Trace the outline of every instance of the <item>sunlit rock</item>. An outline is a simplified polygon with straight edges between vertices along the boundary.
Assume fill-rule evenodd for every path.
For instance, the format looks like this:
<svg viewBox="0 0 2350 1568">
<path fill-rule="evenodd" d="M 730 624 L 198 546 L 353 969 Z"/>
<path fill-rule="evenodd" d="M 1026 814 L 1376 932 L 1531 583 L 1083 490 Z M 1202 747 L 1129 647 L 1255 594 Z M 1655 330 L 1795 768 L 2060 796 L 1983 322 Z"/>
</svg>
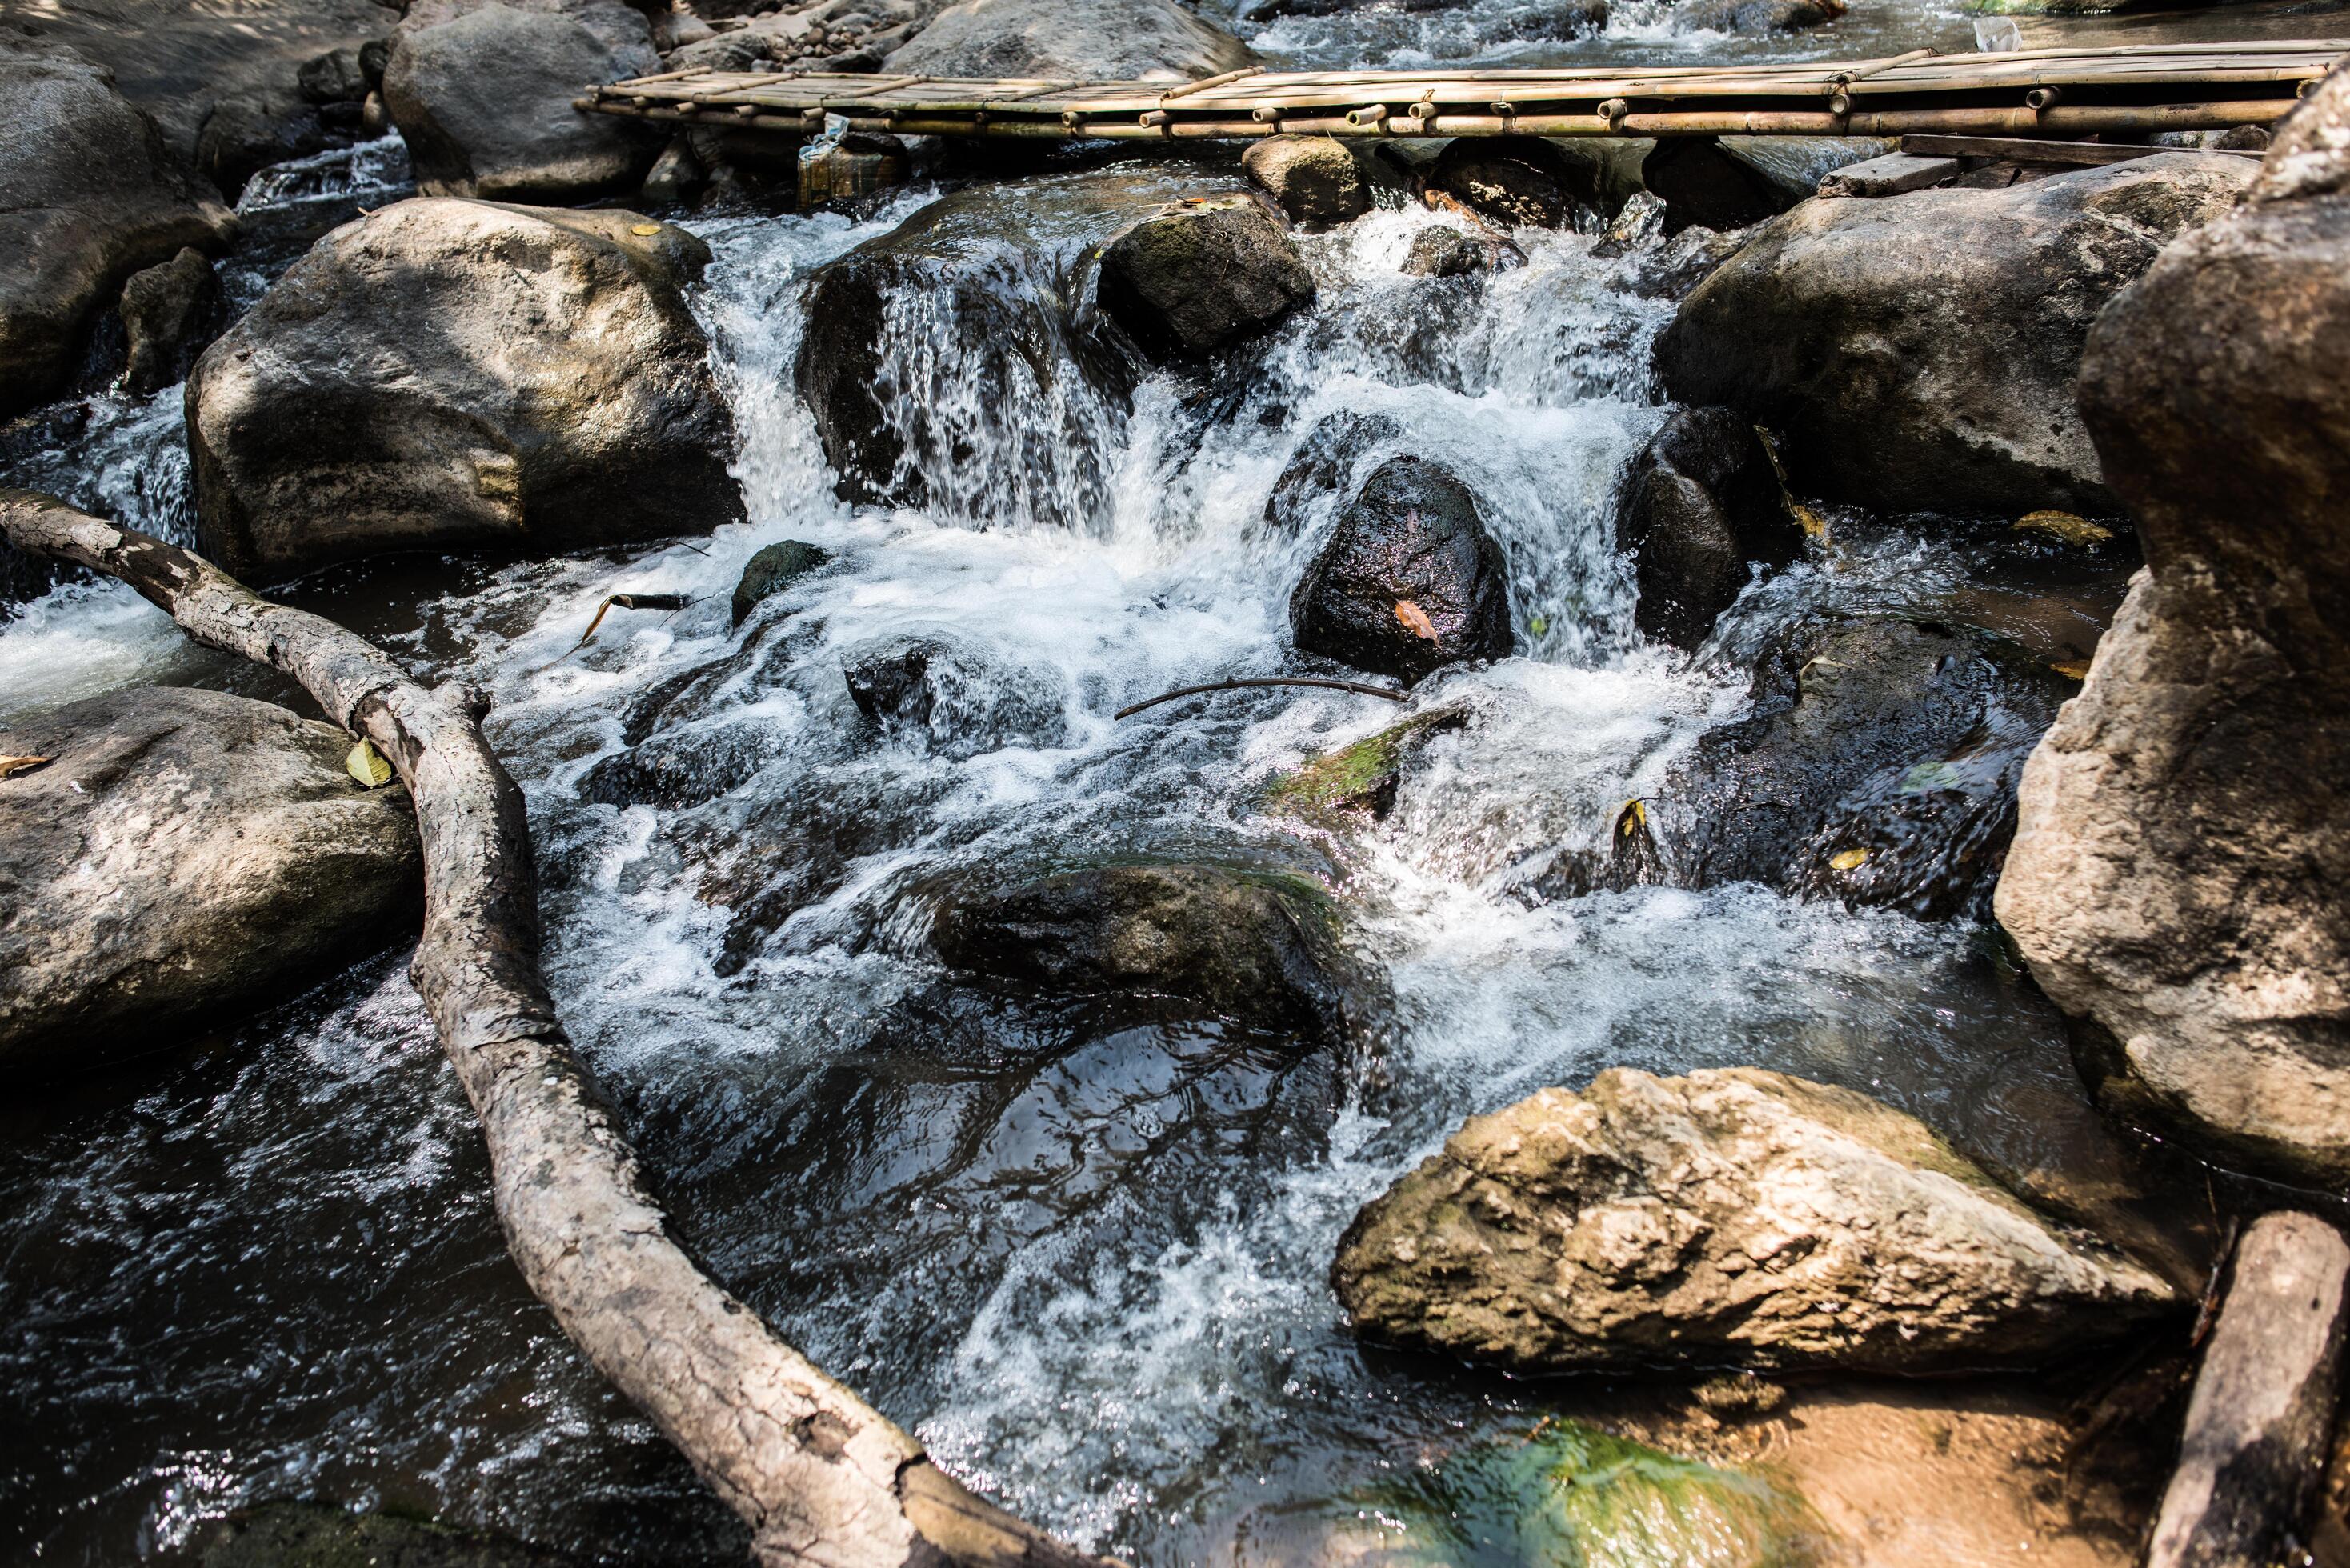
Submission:
<svg viewBox="0 0 2350 1568">
<path fill-rule="evenodd" d="M 1357 1330 L 1368 1338 L 1535 1371 L 1668 1364 L 1915 1372 L 2038 1363 L 2074 1346 L 2126 1337 L 2183 1306 L 2170 1284 L 2094 1237 L 2033 1213 L 1913 1118 L 1857 1094 L 1757 1069 L 1701 1070 L 1669 1079 L 1621 1067 L 1601 1074 L 1581 1095 L 1555 1087 L 1464 1125 L 1444 1147 L 1360 1213 L 1341 1243 L 1332 1282 Z"/>
<path fill-rule="evenodd" d="M 1216 75 L 1256 63 L 1252 52 L 1223 28 L 1171 0 L 964 0 L 936 14 L 910 42 L 889 54 L 882 66 L 889 73 L 945 77 L 1107 81 L 1140 79 L 1174 82 Z"/>
<path fill-rule="evenodd" d="M 1242 160 L 1250 176 L 1267 191 L 1294 222 L 1313 224 L 1340 223 L 1366 213 L 1372 203 L 1363 171 L 1352 151 L 1334 138 L 1281 134 L 1252 143 Z"/>
</svg>

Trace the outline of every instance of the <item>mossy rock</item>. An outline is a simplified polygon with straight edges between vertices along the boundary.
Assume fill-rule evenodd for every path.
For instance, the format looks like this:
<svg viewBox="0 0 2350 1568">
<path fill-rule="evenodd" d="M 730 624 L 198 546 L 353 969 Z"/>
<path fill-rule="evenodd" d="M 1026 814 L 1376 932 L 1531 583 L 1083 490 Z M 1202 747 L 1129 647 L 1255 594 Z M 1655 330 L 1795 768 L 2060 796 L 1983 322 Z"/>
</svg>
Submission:
<svg viewBox="0 0 2350 1568">
<path fill-rule="evenodd" d="M 1315 758 L 1269 781 L 1261 796 L 1265 812 L 1324 824 L 1360 815 L 1381 820 L 1393 806 L 1405 761 L 1412 750 L 1436 735 L 1457 732 L 1467 725 L 1466 711 L 1448 707 L 1421 714 Z"/>
<path fill-rule="evenodd" d="M 201 1568 L 585 1568 L 581 1560 L 506 1538 L 473 1533 L 432 1521 L 381 1513 L 354 1513 L 327 1503 L 281 1502 L 263 1506 L 214 1524 L 200 1552 Z"/>
<path fill-rule="evenodd" d="M 1386 1564 L 1451 1568 L 1802 1568 L 1821 1560 L 1826 1531 L 1801 1497 L 1759 1477 L 1681 1458 L 1577 1422 L 1544 1422 L 1525 1438 L 1500 1439 L 1459 1450 L 1405 1480 L 1365 1491 L 1347 1501 L 1402 1525 L 1395 1544 L 1371 1560 Z"/>
</svg>

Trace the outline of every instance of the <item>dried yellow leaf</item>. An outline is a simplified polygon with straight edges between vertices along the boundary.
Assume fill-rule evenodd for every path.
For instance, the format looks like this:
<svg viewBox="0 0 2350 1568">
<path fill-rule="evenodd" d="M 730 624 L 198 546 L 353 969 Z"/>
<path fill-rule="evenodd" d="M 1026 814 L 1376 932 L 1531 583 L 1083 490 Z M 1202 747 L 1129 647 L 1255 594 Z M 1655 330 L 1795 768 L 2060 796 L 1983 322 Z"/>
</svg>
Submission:
<svg viewBox="0 0 2350 1568">
<path fill-rule="evenodd" d="M 1617 820 L 1617 830 L 1619 836 L 1631 836 L 1644 829 L 1646 826 L 1645 804 L 1638 798 L 1626 802 Z"/>
<path fill-rule="evenodd" d="M 1431 642 L 1439 641 L 1439 636 L 1429 616 L 1412 600 L 1398 600 L 1395 607 L 1395 613 L 1399 622 L 1417 636 Z"/>
<path fill-rule="evenodd" d="M 347 772 L 364 787 L 371 789 L 382 787 L 392 780 L 393 769 L 367 739 L 361 738 L 349 752 L 346 760 Z"/>
<path fill-rule="evenodd" d="M 0 756 L 0 780 L 21 773 L 32 771 L 48 763 L 53 759 L 47 756 Z"/>
<path fill-rule="evenodd" d="M 1848 872 L 1858 868 L 1869 859 L 1871 852 L 1866 848 L 1855 848 L 1840 852 L 1831 857 L 1829 863 L 1832 868 L 1840 872 Z"/>
<path fill-rule="evenodd" d="M 2042 532 L 2066 544 L 2084 546 L 2106 543 L 2113 537 L 2111 530 L 2074 514 L 2057 510 L 2038 510 L 2022 516 L 2013 525 L 2016 530 Z"/>
<path fill-rule="evenodd" d="M 2085 680 L 2089 670 L 2089 664 L 2085 661 L 2060 661 L 2051 663 L 2050 668 L 2055 672 L 2070 680 L 2077 681 Z"/>
<path fill-rule="evenodd" d="M 632 225 L 630 232 L 634 235 L 645 237 L 654 236 L 660 233 L 660 225 L 657 223 L 645 223 Z"/>
</svg>

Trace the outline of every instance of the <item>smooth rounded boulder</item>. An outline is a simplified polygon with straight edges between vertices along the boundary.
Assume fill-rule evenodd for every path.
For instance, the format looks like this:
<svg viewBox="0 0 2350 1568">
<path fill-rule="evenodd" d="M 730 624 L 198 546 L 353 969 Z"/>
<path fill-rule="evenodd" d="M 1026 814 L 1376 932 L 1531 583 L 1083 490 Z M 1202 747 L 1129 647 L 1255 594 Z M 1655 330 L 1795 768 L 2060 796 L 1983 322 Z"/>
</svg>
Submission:
<svg viewBox="0 0 2350 1568">
<path fill-rule="evenodd" d="M 2173 246 L 2099 318 L 2081 366 L 2080 405 L 2107 477 L 2137 521 L 2148 560 L 2073 701 L 2024 768 L 2016 837 L 1996 895 L 1996 911 L 2050 997 L 2083 1021 L 2080 1060 L 2106 1105 L 2220 1162 L 2335 1191 L 2350 1179 L 2350 538 L 2343 529 L 2350 452 L 2350 74 L 2339 68 L 2280 128 L 2241 209 Z"/>
<path fill-rule="evenodd" d="M 1372 203 L 1363 170 L 1352 151 L 1333 137 L 1277 135 L 1252 143 L 1243 156 L 1243 169 L 1268 192 L 1294 222 L 1311 224 L 1342 223 L 1368 211 Z"/>
<path fill-rule="evenodd" d="M 1688 649 L 1696 647 L 1753 578 L 1753 566 L 1782 566 L 1800 556 L 1805 535 L 1783 500 L 1766 450 L 1751 424 L 1727 409 L 1699 409 L 1676 411 L 1635 460 L 1617 504 L 1618 546 L 1633 556 L 1639 595 L 1634 622 L 1642 634 Z"/>
<path fill-rule="evenodd" d="M 2186 1306 L 2171 1283 L 2091 1234 L 2035 1213 L 1913 1117 L 1850 1091 L 1755 1068 L 1701 1070 L 1671 1078 L 1616 1067 L 1578 1093 L 1552 1087 L 1492 1115 L 1472 1117 L 1435 1154 L 1361 1211 L 1342 1239 L 1331 1282 L 1356 1330 L 1367 1338 L 1536 1373 L 1668 1366 L 1913 1374 L 2036 1365 L 2078 1346 L 2128 1338 Z"/>
<path fill-rule="evenodd" d="M 682 291 L 708 262 L 707 247 L 684 231 L 621 211 L 553 211 L 451 199 L 418 199 L 390 206 L 328 234 L 201 358 L 188 382 L 187 408 L 203 551 L 234 573 L 267 578 L 394 549 L 566 550 L 706 531 L 743 518 L 739 489 L 728 472 L 733 429 Z"/>
<path fill-rule="evenodd" d="M 890 53 L 881 67 L 889 74 L 957 78 L 1170 81 L 1206 78 L 1255 64 L 1255 56 L 1232 35 L 1172 0 L 963 0 L 939 12 L 911 39 Z"/>
<path fill-rule="evenodd" d="M 1473 493 L 1440 463 L 1405 455 L 1388 462 L 1372 474 L 1292 594 L 1291 620 L 1298 649 L 1411 683 L 1452 662 L 1505 658 L 1513 646 L 1506 561 L 1486 528 Z"/>
<path fill-rule="evenodd" d="M 577 0 L 567 5 L 493 3 L 462 10 L 455 0 L 426 0 L 397 31 L 383 78 L 383 99 L 411 153 L 420 192 L 527 202 L 572 202 L 636 189 L 659 154 L 664 139 L 655 130 L 616 117 L 581 113 L 573 103 L 586 87 L 660 71 L 644 16 L 614 0 Z"/>
<path fill-rule="evenodd" d="M 1795 490 L 1893 513 L 2012 518 L 2041 508 L 2110 516 L 2119 512 L 2073 397 L 2083 347 L 2096 314 L 2171 241 L 2227 211 L 2251 174 L 2247 160 L 2213 153 L 2169 153 L 1991 190 L 1926 190 L 1876 200 L 1812 199 L 1772 220 L 1690 296 L 1656 345 L 1656 365 L 1666 393 L 1679 403 L 1728 406 L 1783 437 L 1783 452 Z"/>
<path fill-rule="evenodd" d="M 0 1064 L 21 1079 L 64 1075 L 181 1044 L 209 1023 L 284 1000 L 341 961 L 412 938 L 421 904 L 421 852 L 411 805 L 402 788 L 364 789 L 345 769 L 349 736 L 272 704 L 198 690 L 141 689 L 90 699 L 0 729 L 0 755 L 50 757 L 47 764 L 0 780 Z"/>
<path fill-rule="evenodd" d="M 1128 227 L 1111 241 L 1102 254 L 1098 293 L 1104 309 L 1157 359 L 1202 359 L 1267 330 L 1315 295 L 1314 279 L 1280 222 L 1253 196 L 1187 198 Z"/>
<path fill-rule="evenodd" d="M 10 259 L 0 274 L 0 419 L 62 395 L 74 374 L 93 321 L 133 273 L 171 261 L 186 246 L 212 252 L 224 245 L 234 221 L 220 202 L 167 147 L 153 120 L 119 95 L 108 73 L 74 57 L 48 57 L 0 47 L 0 98 L 11 107 L 0 122 L 0 245 Z"/>
</svg>

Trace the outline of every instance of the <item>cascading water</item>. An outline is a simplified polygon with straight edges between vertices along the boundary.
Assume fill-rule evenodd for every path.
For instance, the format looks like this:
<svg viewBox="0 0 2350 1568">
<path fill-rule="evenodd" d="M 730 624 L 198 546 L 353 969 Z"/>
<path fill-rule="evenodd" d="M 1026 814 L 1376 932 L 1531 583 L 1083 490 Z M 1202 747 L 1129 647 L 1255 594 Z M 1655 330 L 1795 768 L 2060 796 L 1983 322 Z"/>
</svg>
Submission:
<svg viewBox="0 0 2350 1568">
<path fill-rule="evenodd" d="M 1258 348 L 1205 378 L 1151 371 L 1116 401 L 1089 401 L 1055 342 L 996 363 L 951 351 L 969 323 L 910 294 L 888 302 L 889 373 L 933 423 L 907 456 L 928 503 L 900 510 L 843 503 L 792 376 L 810 272 L 919 209 L 918 192 L 869 220 L 733 218 L 698 223 L 718 256 L 699 302 L 740 432 L 748 526 L 632 554 L 446 573 L 414 613 L 415 574 L 346 572 L 304 590 L 421 670 L 493 692 L 492 737 L 525 786 L 546 879 L 550 979 L 575 1036 L 692 1242 L 720 1276 L 983 1490 L 1074 1540 L 1145 1563 L 1308 1561 L 1365 1513 L 1352 1500 L 1430 1450 L 1516 1430 L 1570 1395 L 1365 1352 L 1341 1328 L 1323 1275 L 1352 1213 L 1471 1114 L 1610 1065 L 1762 1064 L 1856 1086 L 1926 1117 L 1992 1168 L 2053 1184 L 2104 1158 L 2049 1011 L 1980 932 L 1761 890 L 1645 888 L 1544 905 L 1523 888 L 1540 856 L 1601 844 L 1625 800 L 1652 793 L 1700 732 L 1742 711 L 1748 648 L 1794 618 L 1839 607 L 1942 607 L 1969 578 L 1944 545 L 1864 544 L 1752 589 L 1696 661 L 1640 641 L 1611 515 L 1620 472 L 1656 425 L 1646 348 L 1670 308 L 1631 285 L 1648 252 L 1608 260 L 1575 234 L 1527 237 L 1525 267 L 1467 280 L 1409 278 L 1399 267 L 1422 215 L 1386 210 L 1304 243 L 1321 298 Z M 1 1388 L 13 1438 L 0 1474 L 26 1552 L 92 1564 L 179 1545 L 201 1520 L 259 1498 L 313 1495 L 428 1510 L 569 1549 L 672 1563 L 739 1554 L 733 1524 L 553 1334 L 499 1251 L 477 1138 L 398 964 L 386 959 L 260 1020 L 121 1099 L 111 1084 L 14 1116 L 0 1164 Z M 951 983 L 927 953 L 925 891 L 962 876 L 1094 857 L 1213 857 L 1336 867 L 1357 946 L 1388 972 L 1397 1016 L 1371 1063 L 1234 1029 L 1022 1003 Z M 1354 482 L 1398 453 L 1437 458 L 1470 483 L 1508 560 L 1519 657 L 1426 681 L 1404 711 L 1465 708 L 1476 722 L 1430 742 L 1378 828 L 1334 836 L 1261 809 L 1274 774 L 1395 720 L 1389 704 L 1330 692 L 1233 691 L 1113 721 L 1118 707 L 1179 684 L 1292 669 L 1287 595 Z M 61 587 L 0 628 L 8 707 L 132 681 L 230 678 L 119 588 Z M 96 399 L 92 436 L 18 460 L 10 474 L 172 536 L 188 536 L 175 388 L 143 405 Z M 924 725 L 878 732 L 851 704 L 842 668 L 912 639 L 931 650 L 940 697 Z M 1266 501 L 1299 446 L 1334 416 L 1362 421 L 1345 476 L 1277 521 Z M 727 596 L 754 550 L 791 537 L 831 556 L 733 630 Z M 616 611 L 586 650 L 568 652 L 606 595 L 690 595 L 675 616 Z M 980 291 L 1070 286 L 1008 257 Z"/>
</svg>

